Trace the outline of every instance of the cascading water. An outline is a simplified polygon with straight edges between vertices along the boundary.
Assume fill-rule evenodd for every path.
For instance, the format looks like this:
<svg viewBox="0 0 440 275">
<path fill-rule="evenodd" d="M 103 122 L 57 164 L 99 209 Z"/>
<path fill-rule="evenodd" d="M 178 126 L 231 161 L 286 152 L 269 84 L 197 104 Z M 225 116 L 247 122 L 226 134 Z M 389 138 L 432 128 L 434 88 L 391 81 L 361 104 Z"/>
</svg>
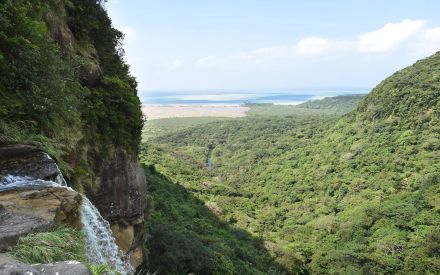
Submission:
<svg viewBox="0 0 440 275">
<path fill-rule="evenodd" d="M 81 221 L 83 230 L 86 240 L 86 246 L 88 259 L 90 263 L 99 264 L 106 264 L 118 274 L 134 274 L 134 269 L 126 258 L 124 260 L 124 254 L 117 245 L 111 231 L 110 225 L 100 214 L 94 205 L 83 195 L 81 210 Z M 65 181 L 60 172 L 54 181 L 49 181 L 23 176 L 6 175 L 0 183 L 0 191 L 13 190 L 24 188 L 49 187 L 61 187 L 74 190 L 67 186 Z"/>
<path fill-rule="evenodd" d="M 99 212 L 87 198 L 83 196 L 83 201 L 81 207 L 81 221 L 86 239 L 86 244 L 88 255 L 88 260 L 93 263 L 103 264 L 107 264 L 115 269 L 118 273 L 125 274 L 131 274 L 134 272 L 134 268 L 130 265 L 128 260 L 123 260 L 123 253 L 116 244 L 110 228 L 110 224 L 101 216 Z"/>
</svg>

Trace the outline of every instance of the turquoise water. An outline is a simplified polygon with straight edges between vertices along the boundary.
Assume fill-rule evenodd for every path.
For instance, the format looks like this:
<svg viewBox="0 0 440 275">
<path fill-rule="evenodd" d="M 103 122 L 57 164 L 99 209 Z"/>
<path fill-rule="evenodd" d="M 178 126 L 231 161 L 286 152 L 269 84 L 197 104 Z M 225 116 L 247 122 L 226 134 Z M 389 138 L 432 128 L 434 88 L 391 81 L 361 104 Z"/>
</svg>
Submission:
<svg viewBox="0 0 440 275">
<path fill-rule="evenodd" d="M 250 103 L 262 103 L 285 104 L 298 104 L 313 99 L 318 99 L 333 96 L 351 94 L 363 94 L 368 92 L 368 89 L 358 89 L 344 90 L 310 90 L 306 91 L 290 90 L 276 90 L 266 91 L 262 90 L 258 91 L 194 91 L 162 91 L 144 92 L 139 95 L 143 104 L 162 105 L 238 105 L 249 102 Z"/>
</svg>

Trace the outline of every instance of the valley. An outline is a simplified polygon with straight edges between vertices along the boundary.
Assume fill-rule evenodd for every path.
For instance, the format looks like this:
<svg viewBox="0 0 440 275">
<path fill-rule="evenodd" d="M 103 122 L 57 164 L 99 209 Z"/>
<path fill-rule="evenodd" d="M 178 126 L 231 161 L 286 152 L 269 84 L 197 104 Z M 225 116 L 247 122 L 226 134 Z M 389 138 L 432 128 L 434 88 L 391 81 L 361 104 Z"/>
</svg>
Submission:
<svg viewBox="0 0 440 275">
<path fill-rule="evenodd" d="M 155 251 L 163 251 L 167 257 L 150 261 L 152 268 L 170 274 L 184 273 L 191 270 L 203 273 L 204 268 L 217 268 L 216 254 L 226 257 L 224 265 L 231 266 L 229 273 L 266 274 L 264 270 L 274 270 L 273 274 L 292 273 L 368 274 L 425 273 L 435 274 L 439 266 L 436 247 L 440 233 L 438 229 L 440 222 L 438 213 L 439 149 L 439 94 L 436 81 L 429 78 L 440 59 L 438 54 L 397 73 L 380 84 L 365 98 L 341 111 L 344 101 L 332 100 L 331 104 L 308 104 L 280 112 L 280 107 L 259 105 L 252 107 L 246 118 L 212 120 L 182 119 L 161 120 L 164 129 L 154 123 L 147 122 L 145 127 L 150 134 L 141 147 L 141 162 L 146 168 L 152 204 L 152 215 L 147 224 Z M 181 190 L 182 196 L 198 203 L 182 208 L 178 202 L 164 208 L 161 203 L 169 197 L 168 188 Z M 163 236 L 157 229 L 161 226 L 166 226 L 168 234 L 181 236 L 181 241 L 201 245 L 189 251 L 178 244 L 158 241 Z M 207 218 L 200 214 L 209 210 L 216 220 L 235 234 L 206 229 Z M 207 145 L 212 145 L 212 168 L 206 168 Z M 407 79 L 418 79 L 425 83 L 423 93 Z M 241 246 L 253 239 L 253 245 L 244 252 Z M 198 223 L 197 227 L 185 220 L 189 217 Z M 265 260 L 255 261 L 257 255 L 265 255 Z M 195 257 L 202 252 L 207 259 Z M 246 238 L 235 231 L 246 232 Z M 393 96 L 390 92 L 400 93 L 398 97 Z M 180 266 L 175 261 L 187 263 Z"/>
</svg>

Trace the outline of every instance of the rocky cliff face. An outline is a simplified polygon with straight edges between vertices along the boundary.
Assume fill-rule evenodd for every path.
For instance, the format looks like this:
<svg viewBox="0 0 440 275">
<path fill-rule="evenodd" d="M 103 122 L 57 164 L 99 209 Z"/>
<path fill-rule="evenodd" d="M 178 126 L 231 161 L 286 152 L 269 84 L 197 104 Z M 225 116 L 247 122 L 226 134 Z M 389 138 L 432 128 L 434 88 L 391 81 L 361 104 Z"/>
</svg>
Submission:
<svg viewBox="0 0 440 275">
<path fill-rule="evenodd" d="M 142 245 L 144 234 L 144 210 L 146 207 L 146 181 L 144 173 L 137 160 L 137 156 L 129 153 L 122 149 L 118 149 L 113 153 L 109 159 L 109 163 L 105 165 L 97 172 L 96 185 L 96 189 L 91 199 L 105 219 L 109 221 L 112 227 L 117 243 L 124 252 L 130 254 L 134 266 L 139 266 L 142 262 L 143 258 L 142 251 Z"/>
<path fill-rule="evenodd" d="M 146 190 L 145 176 L 137 160 L 137 156 L 131 155 L 122 149 L 115 151 L 112 155 L 97 173 L 95 193 L 91 194 L 91 200 L 106 220 L 110 222 L 118 245 L 125 253 L 129 254 L 134 266 L 139 266 L 143 260 L 142 248 L 144 221 L 143 212 L 146 206 L 145 194 Z M 5 251 L 16 243 L 20 236 L 33 232 L 45 231 L 58 225 L 67 223 L 79 228 L 79 215 L 78 210 L 81 200 L 81 195 L 65 188 L 40 186 L 36 183 L 35 187 L 30 187 L 18 189 L 14 188 L 7 190 L 3 189 L 0 193 L 0 252 Z M 26 177 L 51 181 L 59 181 L 62 177 L 55 161 L 40 149 L 33 145 L 16 145 L 0 146 L 0 184 L 7 181 L 10 175 Z"/>
<path fill-rule="evenodd" d="M 105 1 L 82 0 L 13 1 L 13 0 L 0 1 L 0 54 L 2 61 L 0 68 L 0 102 L 0 144 L 35 144 L 32 148 L 22 145 L 4 149 L 0 153 L 7 161 L 0 162 L 0 174 L 22 175 L 24 171 L 30 177 L 54 181 L 59 172 L 52 164 L 58 163 L 68 182 L 74 189 L 87 195 L 100 212 L 111 224 L 119 245 L 136 260 L 136 265 L 142 261 L 141 245 L 143 237 L 143 213 L 145 206 L 145 179 L 137 159 L 137 154 L 143 122 L 136 80 L 130 74 L 128 65 L 124 63 L 122 44 L 123 34 L 114 28 L 104 6 Z M 44 152 L 50 153 L 54 160 L 47 158 Z"/>
</svg>

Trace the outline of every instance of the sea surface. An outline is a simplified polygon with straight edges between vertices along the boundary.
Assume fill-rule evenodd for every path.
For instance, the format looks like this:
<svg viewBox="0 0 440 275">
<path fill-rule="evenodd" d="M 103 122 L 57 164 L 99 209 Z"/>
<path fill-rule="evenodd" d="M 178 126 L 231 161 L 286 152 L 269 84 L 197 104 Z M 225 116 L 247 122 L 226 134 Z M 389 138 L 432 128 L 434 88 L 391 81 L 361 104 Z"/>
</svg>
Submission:
<svg viewBox="0 0 440 275">
<path fill-rule="evenodd" d="M 318 99 L 340 95 L 357 94 L 363 94 L 368 93 L 368 89 L 343 89 L 339 90 L 307 90 L 303 91 L 297 90 L 269 90 L 247 91 L 215 91 L 211 90 L 203 91 L 160 91 L 144 92 L 140 93 L 140 99 L 144 105 L 157 105 L 161 106 L 184 105 L 240 105 L 246 103 L 270 103 L 282 105 L 294 105 L 302 103 L 309 100 Z"/>
</svg>

